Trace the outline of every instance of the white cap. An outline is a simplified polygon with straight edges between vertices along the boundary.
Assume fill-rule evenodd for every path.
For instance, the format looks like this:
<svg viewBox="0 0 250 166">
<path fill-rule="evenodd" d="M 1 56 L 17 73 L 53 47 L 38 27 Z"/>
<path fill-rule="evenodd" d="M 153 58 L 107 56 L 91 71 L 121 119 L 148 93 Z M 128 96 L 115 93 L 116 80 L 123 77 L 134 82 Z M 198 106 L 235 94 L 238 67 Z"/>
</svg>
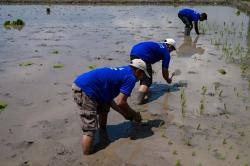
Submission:
<svg viewBox="0 0 250 166">
<path fill-rule="evenodd" d="M 164 43 L 168 44 L 174 47 L 175 51 L 176 49 L 176 41 L 175 40 L 171 38 L 168 38 L 164 40 Z"/>
<path fill-rule="evenodd" d="M 129 65 L 132 66 L 141 70 L 144 71 L 145 75 L 146 74 L 149 78 L 150 76 L 147 71 L 146 64 L 143 60 L 139 59 L 133 59 L 131 64 Z"/>
</svg>

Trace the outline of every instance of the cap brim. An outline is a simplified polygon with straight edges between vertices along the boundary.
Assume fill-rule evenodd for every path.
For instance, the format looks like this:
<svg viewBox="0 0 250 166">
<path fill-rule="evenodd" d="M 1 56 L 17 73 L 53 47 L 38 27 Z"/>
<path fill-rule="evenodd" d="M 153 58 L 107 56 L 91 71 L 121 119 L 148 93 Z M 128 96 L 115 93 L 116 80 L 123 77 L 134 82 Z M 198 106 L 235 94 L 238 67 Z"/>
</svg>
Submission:
<svg viewBox="0 0 250 166">
<path fill-rule="evenodd" d="M 147 77 L 151 78 L 149 74 L 146 70 L 143 70 Z"/>
<path fill-rule="evenodd" d="M 148 70 L 143 70 L 132 64 L 129 64 L 129 65 L 139 69 L 143 71 L 147 77 L 151 78 L 148 72 L 146 71 Z"/>
</svg>

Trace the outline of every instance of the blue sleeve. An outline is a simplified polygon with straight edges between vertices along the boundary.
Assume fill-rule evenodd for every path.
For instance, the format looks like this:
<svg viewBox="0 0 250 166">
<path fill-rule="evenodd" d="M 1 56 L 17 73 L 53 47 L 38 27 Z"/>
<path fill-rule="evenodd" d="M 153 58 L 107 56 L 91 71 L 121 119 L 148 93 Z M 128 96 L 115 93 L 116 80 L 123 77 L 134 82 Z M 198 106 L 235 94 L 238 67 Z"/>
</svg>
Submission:
<svg viewBox="0 0 250 166">
<path fill-rule="evenodd" d="M 167 51 L 164 55 L 162 62 L 162 67 L 166 68 L 167 70 L 169 68 L 170 56 L 170 55 Z"/>
<path fill-rule="evenodd" d="M 120 92 L 129 97 L 130 96 L 132 91 L 134 87 L 136 82 L 136 78 L 134 77 L 130 77 L 126 78 L 122 85 L 120 89 Z"/>
</svg>

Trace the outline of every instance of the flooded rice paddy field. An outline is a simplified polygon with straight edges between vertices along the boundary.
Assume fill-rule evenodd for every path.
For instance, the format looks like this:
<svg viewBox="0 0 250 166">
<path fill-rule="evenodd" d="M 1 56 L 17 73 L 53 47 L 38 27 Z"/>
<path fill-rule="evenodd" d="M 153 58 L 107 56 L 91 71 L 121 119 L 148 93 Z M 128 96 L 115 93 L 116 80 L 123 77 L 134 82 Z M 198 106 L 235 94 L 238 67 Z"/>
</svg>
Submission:
<svg viewBox="0 0 250 166">
<path fill-rule="evenodd" d="M 182 165 L 186 166 L 229 165 L 250 166 L 250 120 L 250 75 L 249 68 L 250 64 L 249 43 L 249 17 L 235 8 L 224 6 L 191 6 L 208 14 L 208 20 L 200 25 L 200 31 L 204 33 L 197 37 L 193 29 L 190 37 L 183 37 L 184 26 L 177 16 L 177 11 L 185 6 L 80 6 L 60 5 L 56 6 L 22 5 L 0 5 L 0 24 L 3 25 L 6 20 L 22 19 L 26 25 L 18 28 L 1 26 L 0 31 L 0 95 L 1 105 L 7 104 L 6 109 L 1 109 L 0 118 L 0 165 L 42 165 L 156 165 Z M 140 126 L 134 126 L 112 110 L 109 116 L 107 133 L 97 132 L 93 155 L 82 158 L 80 143 L 81 132 L 78 119 L 75 112 L 76 107 L 72 100 L 71 93 L 71 83 L 77 75 L 97 67 L 128 65 L 130 50 L 134 44 L 143 41 L 160 41 L 169 37 L 176 39 L 178 50 L 171 56 L 170 71 L 177 73 L 172 84 L 167 85 L 161 75 L 161 62 L 154 65 L 154 79 L 148 104 L 138 106 L 134 104 L 136 93 L 135 89 L 129 101 L 133 108 L 142 113 L 145 122 Z M 46 8 L 50 8 L 50 13 L 46 13 Z"/>
</svg>

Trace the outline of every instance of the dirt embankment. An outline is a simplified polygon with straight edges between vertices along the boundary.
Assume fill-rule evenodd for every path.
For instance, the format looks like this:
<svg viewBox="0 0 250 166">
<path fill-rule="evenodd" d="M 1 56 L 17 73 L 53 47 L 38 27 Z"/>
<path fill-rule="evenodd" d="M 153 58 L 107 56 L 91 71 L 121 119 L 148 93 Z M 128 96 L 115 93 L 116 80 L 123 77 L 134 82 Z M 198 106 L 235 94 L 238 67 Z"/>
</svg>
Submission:
<svg viewBox="0 0 250 166">
<path fill-rule="evenodd" d="M 232 2 L 229 0 L 2 0 L 0 3 L 39 3 L 44 4 L 48 3 L 57 4 L 62 4 L 67 3 L 71 4 L 86 3 L 113 3 L 111 4 L 118 3 L 140 3 L 151 3 L 155 4 L 159 3 L 178 4 L 192 3 L 197 4 L 197 3 L 200 4 L 223 4 Z"/>
</svg>

